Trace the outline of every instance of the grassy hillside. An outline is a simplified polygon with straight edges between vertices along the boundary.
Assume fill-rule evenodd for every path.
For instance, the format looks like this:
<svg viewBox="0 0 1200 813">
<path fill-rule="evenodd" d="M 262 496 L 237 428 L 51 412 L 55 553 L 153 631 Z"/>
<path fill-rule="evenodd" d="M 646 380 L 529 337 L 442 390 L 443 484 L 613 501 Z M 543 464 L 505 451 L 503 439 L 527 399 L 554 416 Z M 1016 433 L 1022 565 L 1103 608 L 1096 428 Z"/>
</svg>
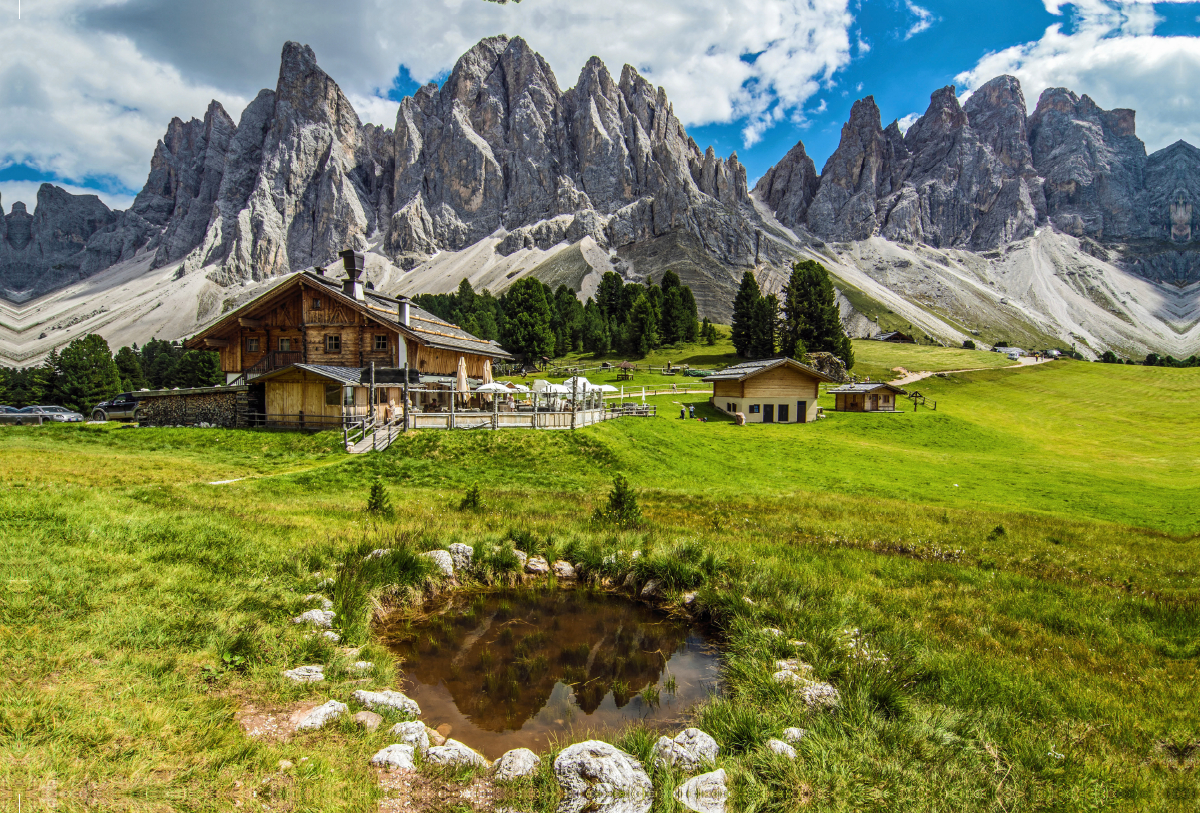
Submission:
<svg viewBox="0 0 1200 813">
<path fill-rule="evenodd" d="M 1195 706 L 1200 601 L 1194 401 L 1200 382 L 1194 371 L 1057 362 L 1047 365 L 927 379 L 919 386 L 939 407 L 891 415 L 834 415 L 813 425 L 735 427 L 707 409 L 703 396 L 658 396 L 661 414 L 693 401 L 710 422 L 630 418 L 575 432 L 415 432 L 386 452 L 351 459 L 336 449 L 341 436 L 73 426 L 0 429 L 0 569 L 9 586 L 4 599 L 3 654 L 12 668 L 0 672 L 0 787 L 22 794 L 22 809 L 228 809 L 236 803 L 300 810 L 375 810 L 382 793 L 366 759 L 391 740 L 347 725 L 281 742 L 246 737 L 235 715 L 350 695 L 349 655 L 287 623 L 321 579 L 364 548 L 500 543 L 511 530 L 529 534 L 550 554 L 597 560 L 607 550 L 642 548 L 651 563 L 679 562 L 686 544 L 713 553 L 720 570 L 710 578 L 694 573 L 702 604 L 730 647 L 727 695 L 700 711 L 697 722 L 720 740 L 737 810 L 844 810 L 1185 809 L 1195 788 L 1200 719 Z M 843 694 L 840 713 L 813 716 L 764 677 L 773 658 L 796 654 L 757 630 L 769 626 L 808 643 L 801 656 Z M 630 476 L 646 520 L 628 531 L 591 521 L 616 471 Z M 367 678 L 374 686 L 395 686 L 395 662 L 350 618 L 346 634 L 376 666 Z M 795 764 L 763 755 L 761 741 L 794 724 L 810 729 Z M 376 478 L 388 486 L 398 516 L 378 523 L 362 510 Z M 299 687 L 284 683 L 279 672 L 301 663 L 328 663 L 329 682 Z M 524 810 L 553 810 L 552 784 L 543 778 L 514 792 Z M 478 482 L 486 507 L 477 513 L 456 510 L 464 490 Z M 620 744 L 643 757 L 652 740 L 634 730 Z M 668 786 L 680 777 L 658 771 L 656 781 Z M 865 658 L 853 641 L 887 657 Z M 424 809 L 463 809 L 435 800 Z"/>
</svg>

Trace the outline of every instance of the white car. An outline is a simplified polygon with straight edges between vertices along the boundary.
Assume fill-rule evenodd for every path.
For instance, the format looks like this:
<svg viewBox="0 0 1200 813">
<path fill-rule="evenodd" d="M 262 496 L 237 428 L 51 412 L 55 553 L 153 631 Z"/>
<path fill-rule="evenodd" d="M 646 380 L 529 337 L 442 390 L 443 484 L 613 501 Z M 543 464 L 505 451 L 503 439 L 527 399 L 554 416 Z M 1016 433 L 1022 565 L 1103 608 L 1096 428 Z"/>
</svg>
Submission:
<svg viewBox="0 0 1200 813">
<path fill-rule="evenodd" d="M 61 406 L 48 405 L 28 406 L 18 411 L 24 415 L 41 415 L 44 421 L 67 422 L 83 422 L 84 418 L 80 413 L 71 411 Z"/>
</svg>

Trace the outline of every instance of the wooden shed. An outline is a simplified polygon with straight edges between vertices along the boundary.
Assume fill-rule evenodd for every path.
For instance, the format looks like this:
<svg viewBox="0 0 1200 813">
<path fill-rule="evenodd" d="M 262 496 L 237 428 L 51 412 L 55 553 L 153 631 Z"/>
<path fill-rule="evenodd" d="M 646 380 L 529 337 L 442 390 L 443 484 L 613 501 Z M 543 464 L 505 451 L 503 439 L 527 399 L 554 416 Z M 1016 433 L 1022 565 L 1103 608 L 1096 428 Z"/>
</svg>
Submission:
<svg viewBox="0 0 1200 813">
<path fill-rule="evenodd" d="M 843 385 L 827 391 L 835 396 L 835 412 L 895 412 L 899 397 L 908 394 L 902 388 L 883 382 L 865 382 Z"/>
<path fill-rule="evenodd" d="M 820 382 L 833 383 L 834 379 L 815 369 L 789 358 L 777 358 L 742 363 L 705 377 L 703 381 L 713 383 L 712 406 L 731 415 L 742 412 L 748 423 L 804 423 L 814 421 L 817 415 L 817 403 Z"/>
</svg>

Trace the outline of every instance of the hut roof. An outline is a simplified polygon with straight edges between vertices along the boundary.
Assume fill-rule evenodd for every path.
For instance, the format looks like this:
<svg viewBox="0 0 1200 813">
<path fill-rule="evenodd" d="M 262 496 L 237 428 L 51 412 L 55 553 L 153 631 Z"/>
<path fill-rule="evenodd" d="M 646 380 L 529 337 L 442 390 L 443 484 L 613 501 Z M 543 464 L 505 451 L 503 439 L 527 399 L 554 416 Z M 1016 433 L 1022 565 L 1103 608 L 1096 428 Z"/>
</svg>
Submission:
<svg viewBox="0 0 1200 813">
<path fill-rule="evenodd" d="M 901 388 L 886 382 L 859 382 L 861 383 L 846 384 L 826 391 L 832 394 L 869 393 L 877 391 L 881 389 L 886 389 L 899 394 L 906 394 L 906 391 Z"/>
<path fill-rule="evenodd" d="M 837 380 L 814 368 L 790 358 L 776 358 L 751 361 L 733 365 L 703 378 L 703 382 L 732 381 L 741 381 L 759 374 L 763 372 L 783 366 L 787 366 L 825 382 L 833 383 Z"/>
</svg>

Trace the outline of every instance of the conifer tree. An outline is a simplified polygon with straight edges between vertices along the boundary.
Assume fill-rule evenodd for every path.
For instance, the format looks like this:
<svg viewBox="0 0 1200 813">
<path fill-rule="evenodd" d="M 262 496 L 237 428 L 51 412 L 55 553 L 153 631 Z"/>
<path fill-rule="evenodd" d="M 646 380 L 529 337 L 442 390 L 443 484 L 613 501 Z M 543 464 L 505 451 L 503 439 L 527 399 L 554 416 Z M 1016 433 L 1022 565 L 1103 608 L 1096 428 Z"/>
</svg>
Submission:
<svg viewBox="0 0 1200 813">
<path fill-rule="evenodd" d="M 754 340 L 753 327 L 756 303 L 762 298 L 760 289 L 752 271 L 747 270 L 743 275 L 739 290 L 734 301 L 732 327 L 732 340 L 736 354 L 745 357 L 752 352 Z"/>
<path fill-rule="evenodd" d="M 807 352 L 829 352 L 841 358 L 849 370 L 853 363 L 852 345 L 841 324 L 834 287 L 824 266 L 812 260 L 803 260 L 794 264 L 791 276 L 784 290 L 783 317 L 781 332 L 782 351 L 791 355 Z"/>
<path fill-rule="evenodd" d="M 121 386 L 120 376 L 107 342 L 98 334 L 89 334 L 71 342 L 56 360 L 57 377 L 54 386 L 54 397 L 57 402 L 70 409 L 86 414 L 98 403 L 117 394 Z"/>
</svg>

